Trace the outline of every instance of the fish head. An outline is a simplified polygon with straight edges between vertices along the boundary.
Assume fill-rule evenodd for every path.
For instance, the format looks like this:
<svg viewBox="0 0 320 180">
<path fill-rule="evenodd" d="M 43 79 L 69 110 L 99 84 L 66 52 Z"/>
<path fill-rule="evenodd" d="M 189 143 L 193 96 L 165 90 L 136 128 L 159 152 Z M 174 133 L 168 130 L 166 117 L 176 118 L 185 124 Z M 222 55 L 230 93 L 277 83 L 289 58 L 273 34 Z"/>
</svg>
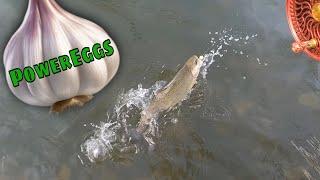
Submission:
<svg viewBox="0 0 320 180">
<path fill-rule="evenodd" d="M 203 63 L 203 58 L 202 56 L 198 58 L 196 55 L 194 55 L 188 59 L 186 63 L 186 66 L 191 72 L 194 77 L 197 77 L 200 71 L 200 69 Z"/>
</svg>

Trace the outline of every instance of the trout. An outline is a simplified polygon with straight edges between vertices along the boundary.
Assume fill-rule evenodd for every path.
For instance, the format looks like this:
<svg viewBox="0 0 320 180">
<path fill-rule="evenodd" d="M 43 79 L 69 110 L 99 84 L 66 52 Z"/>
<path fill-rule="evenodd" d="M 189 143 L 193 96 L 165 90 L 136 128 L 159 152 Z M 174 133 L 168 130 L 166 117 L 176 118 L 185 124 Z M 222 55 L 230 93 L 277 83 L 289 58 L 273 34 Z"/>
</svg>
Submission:
<svg viewBox="0 0 320 180">
<path fill-rule="evenodd" d="M 137 127 L 138 128 L 129 129 L 129 141 L 136 143 L 140 143 L 145 144 L 145 140 L 146 140 L 143 136 L 149 126 L 152 119 L 157 118 L 160 113 L 171 109 L 181 102 L 187 98 L 193 87 L 196 84 L 200 69 L 203 63 L 203 57 L 192 56 L 178 72 L 171 82 L 169 82 L 166 86 L 156 93 L 149 104 L 141 113 L 141 118 Z M 92 157 L 96 163 L 105 159 L 106 154 L 103 148 L 99 147 L 95 147 L 95 148 L 92 152 Z"/>
<path fill-rule="evenodd" d="M 199 57 L 195 56 L 190 57 L 184 65 L 178 72 L 174 78 L 162 89 L 156 93 L 154 97 L 149 104 L 141 113 L 141 118 L 138 124 L 136 131 L 142 135 L 147 129 L 152 119 L 157 118 L 159 113 L 170 110 L 178 104 L 186 99 L 192 90 L 193 86 L 196 84 L 198 75 L 199 75 L 201 67 L 203 63 L 203 57 L 197 58 Z"/>
</svg>

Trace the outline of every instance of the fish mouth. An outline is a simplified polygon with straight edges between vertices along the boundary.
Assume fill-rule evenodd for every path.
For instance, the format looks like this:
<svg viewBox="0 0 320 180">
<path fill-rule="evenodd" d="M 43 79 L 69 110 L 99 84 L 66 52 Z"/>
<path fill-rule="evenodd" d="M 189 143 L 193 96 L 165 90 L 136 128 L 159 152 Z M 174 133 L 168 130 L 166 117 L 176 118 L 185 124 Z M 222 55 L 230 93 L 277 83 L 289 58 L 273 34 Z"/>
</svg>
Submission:
<svg viewBox="0 0 320 180">
<path fill-rule="evenodd" d="M 196 59 L 196 63 L 194 67 L 191 69 L 191 73 L 194 78 L 197 78 L 199 74 L 201 68 L 203 64 L 204 60 L 203 59 L 205 58 L 201 58 L 201 55 L 200 57 Z"/>
<path fill-rule="evenodd" d="M 204 61 L 204 55 L 203 57 L 202 55 L 198 57 L 198 60 L 202 62 Z"/>
<path fill-rule="evenodd" d="M 197 59 L 197 65 L 201 67 L 204 61 L 204 56 L 199 56 Z"/>
</svg>

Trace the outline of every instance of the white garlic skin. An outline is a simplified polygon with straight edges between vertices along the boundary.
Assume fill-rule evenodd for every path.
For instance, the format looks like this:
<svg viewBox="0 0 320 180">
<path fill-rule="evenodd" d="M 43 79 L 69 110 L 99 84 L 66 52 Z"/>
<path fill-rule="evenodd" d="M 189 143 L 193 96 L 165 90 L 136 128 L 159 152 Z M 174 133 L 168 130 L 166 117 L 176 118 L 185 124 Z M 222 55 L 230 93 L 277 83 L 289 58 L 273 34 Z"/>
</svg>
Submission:
<svg viewBox="0 0 320 180">
<path fill-rule="evenodd" d="M 6 78 L 9 86 L 14 95 L 27 104 L 38 106 L 50 106 L 56 102 L 74 97 L 80 95 L 92 95 L 98 92 L 106 86 L 114 76 L 118 69 L 120 61 L 119 53 L 116 45 L 108 34 L 100 27 L 94 23 L 82 18 L 76 16 L 64 10 L 53 0 L 29 0 L 28 9 L 22 24 L 9 41 L 4 52 L 4 65 L 6 73 Z M 114 48 L 114 54 L 109 57 L 105 57 L 104 59 L 96 60 L 88 64 L 83 61 L 83 65 L 66 70 L 57 74 L 50 74 L 50 76 L 42 79 L 37 78 L 33 83 L 28 83 L 23 79 L 18 87 L 13 87 L 9 74 L 10 70 L 16 68 L 22 69 L 27 66 L 31 66 L 62 55 L 69 55 L 69 50 L 79 47 L 79 51 L 85 47 L 91 47 L 96 43 L 101 43 L 108 39 L 112 40 L 110 45 Z"/>
</svg>

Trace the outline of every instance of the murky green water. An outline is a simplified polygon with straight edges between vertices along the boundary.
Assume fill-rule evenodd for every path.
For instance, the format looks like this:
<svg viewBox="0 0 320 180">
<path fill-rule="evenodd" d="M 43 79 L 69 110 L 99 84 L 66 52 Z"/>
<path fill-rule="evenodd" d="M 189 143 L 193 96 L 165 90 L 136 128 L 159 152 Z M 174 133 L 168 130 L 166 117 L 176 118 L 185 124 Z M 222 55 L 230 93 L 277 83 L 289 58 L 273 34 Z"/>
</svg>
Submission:
<svg viewBox="0 0 320 180">
<path fill-rule="evenodd" d="M 82 109 L 74 109 L 60 115 L 49 115 L 47 108 L 30 107 L 17 100 L 9 91 L 5 81 L 3 64 L 0 80 L 0 179 L 28 179 L 32 180 L 43 179 L 133 179 L 296 179 L 320 178 L 318 171 L 319 143 L 314 139 L 312 145 L 306 140 L 319 137 L 320 119 L 320 100 L 312 83 L 316 73 L 316 64 L 304 55 L 295 55 L 290 51 L 291 35 L 287 26 L 285 14 L 285 2 L 280 0 L 162 0 L 153 1 L 147 0 L 80 0 L 76 2 L 71 0 L 59 0 L 60 5 L 81 16 L 96 22 L 107 30 L 118 44 L 121 54 L 121 65 L 117 77 L 102 91 L 96 95 L 95 99 Z M 105 161 L 99 164 L 82 164 L 78 157 L 81 144 L 93 129 L 82 125 L 92 123 L 96 124 L 106 119 L 106 112 L 113 108 L 120 90 L 126 91 L 140 83 L 149 88 L 157 80 L 169 80 L 177 69 L 177 65 L 183 63 L 190 55 L 204 53 L 209 37 L 208 32 L 220 31 L 232 27 L 235 31 L 258 35 L 257 39 L 243 49 L 251 57 L 258 57 L 264 61 L 268 62 L 268 66 L 262 66 L 253 58 L 248 58 L 232 53 L 228 53 L 210 68 L 206 83 L 202 90 L 206 97 L 202 107 L 196 109 L 182 108 L 178 117 L 179 121 L 165 128 L 157 143 L 155 150 L 116 161 Z M 21 0 L 0 0 L 0 28 L 1 32 L 0 39 L 1 55 L 9 38 L 21 22 L 26 9 L 27 1 Z M 228 110 L 229 114 L 225 116 L 220 114 Z M 305 151 L 298 152 L 300 145 Z"/>
</svg>

